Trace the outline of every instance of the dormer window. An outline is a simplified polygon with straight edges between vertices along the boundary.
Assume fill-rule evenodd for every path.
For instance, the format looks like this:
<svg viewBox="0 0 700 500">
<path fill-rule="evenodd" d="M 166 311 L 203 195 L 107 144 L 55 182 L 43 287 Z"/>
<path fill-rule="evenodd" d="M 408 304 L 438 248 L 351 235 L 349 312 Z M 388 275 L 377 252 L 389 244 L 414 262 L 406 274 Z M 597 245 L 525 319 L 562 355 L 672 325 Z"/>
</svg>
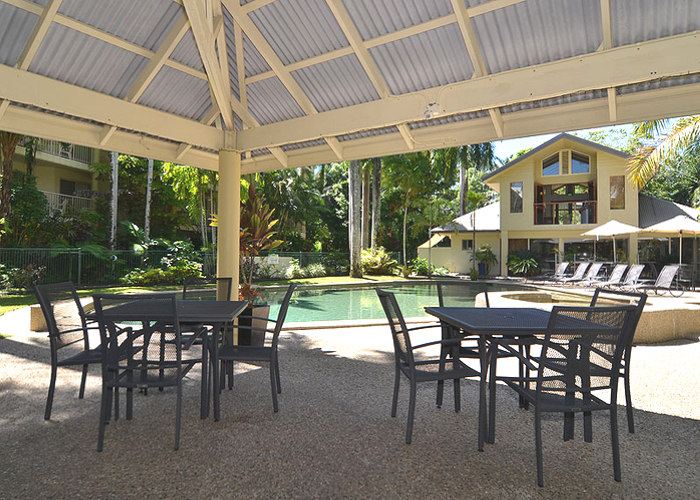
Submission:
<svg viewBox="0 0 700 500">
<path fill-rule="evenodd" d="M 545 176 L 559 175 L 560 166 L 559 153 L 557 153 L 543 160 L 542 165 L 542 175 Z"/>
</svg>

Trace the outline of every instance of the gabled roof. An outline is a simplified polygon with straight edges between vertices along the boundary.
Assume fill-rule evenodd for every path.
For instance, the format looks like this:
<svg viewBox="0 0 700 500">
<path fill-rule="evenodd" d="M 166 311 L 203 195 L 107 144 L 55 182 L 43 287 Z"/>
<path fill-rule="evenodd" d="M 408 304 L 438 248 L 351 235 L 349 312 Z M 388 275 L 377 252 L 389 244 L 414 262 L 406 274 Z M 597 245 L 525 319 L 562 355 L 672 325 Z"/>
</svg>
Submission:
<svg viewBox="0 0 700 500">
<path fill-rule="evenodd" d="M 473 232 L 473 221 L 475 220 L 477 232 L 496 232 L 500 231 L 500 202 L 496 202 L 468 213 L 457 218 L 441 227 L 433 229 L 433 233 Z"/>
<path fill-rule="evenodd" d="M 566 133 L 560 133 L 551 139 L 543 143 L 524 154 L 511 161 L 494 171 L 483 176 L 484 181 L 490 179 L 508 169 L 518 164 L 528 158 L 547 148 L 557 142 L 565 139 L 579 144 L 591 148 L 626 159 L 630 157 L 628 154 L 618 150 Z"/>
<path fill-rule="evenodd" d="M 698 220 L 700 216 L 700 211 L 696 209 L 677 203 L 660 199 L 639 193 L 639 221 L 638 226 L 644 228 L 673 218 L 679 215 L 687 216 L 694 220 Z"/>
<path fill-rule="evenodd" d="M 244 154 L 242 173 L 247 173 L 492 141 L 574 128 L 579 129 L 613 125 L 623 117 L 636 121 L 700 113 L 700 63 L 697 56 L 700 4 L 697 0 L 674 0 L 672 16 L 666 2 L 647 0 L 604 2 L 587 0 L 353 0 L 0 0 L 0 130 L 218 170 L 218 151 L 231 149 Z"/>
</svg>

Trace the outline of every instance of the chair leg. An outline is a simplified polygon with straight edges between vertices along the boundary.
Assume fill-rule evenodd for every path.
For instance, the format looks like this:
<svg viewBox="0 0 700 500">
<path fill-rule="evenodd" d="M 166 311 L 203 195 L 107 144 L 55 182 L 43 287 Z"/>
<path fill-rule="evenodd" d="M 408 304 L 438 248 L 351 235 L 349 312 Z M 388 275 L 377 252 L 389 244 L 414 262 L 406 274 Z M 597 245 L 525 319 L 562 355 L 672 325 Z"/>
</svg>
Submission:
<svg viewBox="0 0 700 500">
<path fill-rule="evenodd" d="M 611 407 L 610 414 L 611 438 L 613 455 L 614 477 L 615 481 L 620 482 L 621 480 L 621 470 L 619 446 L 619 440 L 617 420 L 617 412 L 615 402 Z"/>
<path fill-rule="evenodd" d="M 88 371 L 88 365 L 84 364 L 82 369 L 81 386 L 80 384 L 79 395 L 79 399 L 83 399 L 85 390 L 86 382 Z"/>
<path fill-rule="evenodd" d="M 227 371 L 229 380 L 228 387 L 229 390 L 232 390 L 234 386 L 234 380 L 235 362 L 232 360 L 228 360 L 226 366 L 227 364 Z"/>
<path fill-rule="evenodd" d="M 416 384 L 415 380 L 410 380 L 410 392 L 409 407 L 407 427 L 406 440 L 406 444 L 410 444 L 412 439 L 412 434 L 414 415 L 415 411 L 416 391 Z"/>
<path fill-rule="evenodd" d="M 278 406 L 277 391 L 276 384 L 275 367 L 273 362 L 271 360 L 270 365 L 270 378 L 272 395 L 273 403 L 273 409 L 275 413 L 279 410 Z"/>
<path fill-rule="evenodd" d="M 535 436 L 536 452 L 537 474 L 537 478 L 538 486 L 542 487 L 544 485 L 543 468 L 542 434 L 541 423 L 541 412 L 538 406 L 535 409 Z"/>
<path fill-rule="evenodd" d="M 180 438 L 181 417 L 182 395 L 182 381 L 181 374 L 177 374 L 179 378 L 177 386 L 177 396 L 176 419 L 175 442 L 175 450 L 179 450 Z"/>
<path fill-rule="evenodd" d="M 276 354 L 275 357 L 275 367 L 276 379 L 277 393 L 280 394 L 282 393 L 281 386 L 280 373 L 278 360 L 278 356 Z"/>
<path fill-rule="evenodd" d="M 102 391 L 101 399 L 100 422 L 99 421 L 98 440 L 97 451 L 101 452 L 103 448 L 104 435 L 105 431 L 105 426 L 109 417 L 109 408 L 112 395 L 112 390 L 107 388 L 103 386 Z"/>
<path fill-rule="evenodd" d="M 130 387 L 126 389 L 127 393 L 126 398 L 127 396 L 127 405 L 126 416 L 127 420 L 132 420 L 133 416 L 133 388 Z"/>
<path fill-rule="evenodd" d="M 400 380 L 400 371 L 398 365 L 395 368 L 395 381 L 392 402 L 391 413 L 391 417 L 396 417 L 398 397 Z"/>
<path fill-rule="evenodd" d="M 628 365 L 625 366 L 624 379 L 625 398 L 626 404 L 626 410 L 628 426 L 629 433 L 635 433 L 634 425 L 633 410 L 631 392 L 630 382 L 628 372 Z"/>
<path fill-rule="evenodd" d="M 460 387 L 461 379 L 457 378 L 453 379 L 454 393 L 454 400 L 455 412 L 458 413 L 461 411 L 461 398 Z"/>
<path fill-rule="evenodd" d="M 57 373 L 57 366 L 54 364 L 52 364 L 50 381 L 44 418 L 45 420 L 49 420 L 51 415 L 52 405 L 53 400 L 54 396 L 56 379 Z"/>
</svg>

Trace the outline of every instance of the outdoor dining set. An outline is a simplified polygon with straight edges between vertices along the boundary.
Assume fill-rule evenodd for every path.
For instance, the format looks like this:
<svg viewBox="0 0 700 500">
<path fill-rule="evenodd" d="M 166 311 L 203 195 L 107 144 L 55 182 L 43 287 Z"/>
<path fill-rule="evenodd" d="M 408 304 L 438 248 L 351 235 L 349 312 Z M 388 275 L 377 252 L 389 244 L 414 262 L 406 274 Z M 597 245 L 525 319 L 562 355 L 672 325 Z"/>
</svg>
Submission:
<svg viewBox="0 0 700 500">
<path fill-rule="evenodd" d="M 134 391 L 139 391 L 147 395 L 149 390 L 163 391 L 167 387 L 175 388 L 176 400 L 175 449 L 179 449 L 183 379 L 195 367 L 201 367 L 201 418 L 208 418 L 213 399 L 214 420 L 220 419 L 220 393 L 228 377 L 232 389 L 235 362 L 268 363 L 270 371 L 270 380 L 274 412 L 278 411 L 277 395 L 281 392 L 278 357 L 278 340 L 295 285 L 289 285 L 276 319 L 242 316 L 248 305 L 246 301 L 230 301 L 232 278 L 190 279 L 185 282 L 181 300 L 175 293 L 165 292 L 130 294 L 93 294 L 94 311 L 87 314 L 72 282 L 36 286 L 35 290 L 48 327 L 51 350 L 51 374 L 44 418 L 50 420 L 58 367 L 82 366 L 82 374 L 79 398 L 84 396 L 89 364 L 96 364 L 101 366 L 102 390 L 97 450 L 102 451 L 105 435 L 105 426 L 113 418 L 118 420 L 120 412 L 119 390 L 126 391 L 126 419 L 133 418 Z M 243 337 L 242 331 L 256 332 L 267 337 L 260 345 L 242 345 L 236 340 Z"/>
<path fill-rule="evenodd" d="M 494 443 L 496 431 L 496 389 L 499 382 L 514 390 L 523 409 L 533 408 L 534 419 L 538 486 L 544 484 L 543 464 L 542 423 L 544 413 L 563 414 L 564 440 L 574 439 L 575 414 L 583 413 L 584 439 L 589 443 L 593 438 L 592 412 L 609 411 L 615 481 L 621 481 L 621 472 L 617 418 L 617 396 L 619 379 L 623 379 L 629 432 L 634 432 L 631 391 L 629 378 L 633 337 L 647 298 L 645 293 L 596 289 L 589 306 L 554 306 L 551 311 L 531 308 L 491 308 L 485 292 L 486 307 L 466 307 L 459 305 L 460 285 L 438 284 L 439 307 L 426 307 L 426 312 L 438 319 L 438 323 L 408 327 L 393 292 L 376 289 L 387 317 L 394 341 L 395 363 L 395 381 L 391 414 L 396 417 L 400 380 L 404 375 L 409 381 L 410 389 L 406 443 L 411 443 L 416 399 L 416 385 L 420 382 L 437 382 L 436 405 L 441 408 L 445 381 L 453 380 L 455 412 L 461 411 L 460 384 L 462 378 L 476 379 L 479 384 L 478 417 L 478 450 L 483 451 L 485 443 Z M 513 358 L 519 364 L 517 373 L 500 374 L 497 362 L 504 358 Z M 431 328 L 436 329 L 434 340 L 417 345 L 413 345 L 412 338 Z"/>
</svg>

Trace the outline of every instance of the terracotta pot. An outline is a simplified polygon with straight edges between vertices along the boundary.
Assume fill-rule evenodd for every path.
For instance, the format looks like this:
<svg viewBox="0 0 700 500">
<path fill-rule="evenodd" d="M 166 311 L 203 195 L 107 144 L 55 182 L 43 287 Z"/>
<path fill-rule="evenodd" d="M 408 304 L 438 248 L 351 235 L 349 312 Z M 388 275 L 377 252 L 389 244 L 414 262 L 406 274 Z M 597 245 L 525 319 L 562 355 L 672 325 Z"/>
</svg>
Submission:
<svg viewBox="0 0 700 500">
<path fill-rule="evenodd" d="M 270 306 L 249 306 L 238 316 L 238 324 L 244 326 L 251 326 L 251 320 L 253 328 L 267 329 L 267 320 L 257 318 L 269 318 Z M 264 345 L 265 336 L 265 332 L 256 330 L 248 330 L 243 328 L 238 330 L 238 345 L 256 346 L 260 347 Z"/>
</svg>

